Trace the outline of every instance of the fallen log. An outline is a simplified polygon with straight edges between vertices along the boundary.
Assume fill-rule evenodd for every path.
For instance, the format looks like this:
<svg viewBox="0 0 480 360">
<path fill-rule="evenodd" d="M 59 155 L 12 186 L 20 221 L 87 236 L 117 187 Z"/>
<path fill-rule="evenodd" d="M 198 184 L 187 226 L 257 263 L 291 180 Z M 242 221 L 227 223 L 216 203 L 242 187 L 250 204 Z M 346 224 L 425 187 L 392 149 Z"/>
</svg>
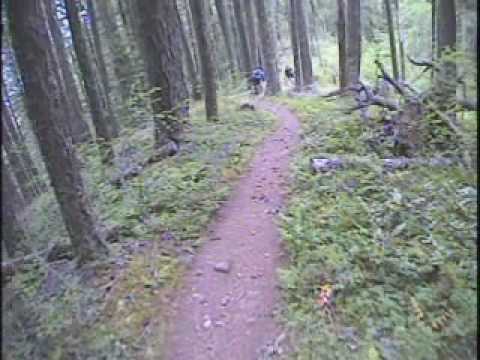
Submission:
<svg viewBox="0 0 480 360">
<path fill-rule="evenodd" d="M 477 111 L 478 107 L 477 105 L 477 101 L 473 100 L 465 99 L 466 98 L 462 98 L 457 100 L 458 105 L 460 106 L 460 110 L 473 111 Z"/>
<path fill-rule="evenodd" d="M 255 111 L 255 105 L 251 103 L 247 103 L 249 102 L 245 103 L 242 103 L 239 108 L 239 110 L 248 110 Z"/>
<path fill-rule="evenodd" d="M 345 156 L 338 156 L 332 155 L 328 157 L 310 158 L 310 166 L 313 173 L 324 173 L 357 166 L 367 166 L 377 168 L 386 171 L 394 171 L 399 169 L 403 169 L 420 166 L 435 166 L 442 167 L 451 166 L 460 163 L 460 159 L 442 157 L 426 158 L 408 158 L 404 157 L 379 159 L 377 160 L 367 157 Z"/>
<path fill-rule="evenodd" d="M 9 280 L 10 277 L 13 276 L 20 267 L 31 262 L 39 257 L 48 257 L 50 253 L 54 248 L 56 244 L 52 242 L 47 248 L 22 257 L 6 261 L 7 262 L 2 262 L 1 266 L 2 276 L 2 284 Z"/>
</svg>

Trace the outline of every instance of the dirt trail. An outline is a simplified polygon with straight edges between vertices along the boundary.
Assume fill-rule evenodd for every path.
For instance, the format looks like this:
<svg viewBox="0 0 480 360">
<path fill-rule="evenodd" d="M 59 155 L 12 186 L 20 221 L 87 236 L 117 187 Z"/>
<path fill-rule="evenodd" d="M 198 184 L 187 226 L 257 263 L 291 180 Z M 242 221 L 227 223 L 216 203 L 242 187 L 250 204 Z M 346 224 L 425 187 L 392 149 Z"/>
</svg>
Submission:
<svg viewBox="0 0 480 360">
<path fill-rule="evenodd" d="M 298 141 L 299 123 L 295 115 L 282 106 L 259 100 L 255 106 L 273 113 L 280 118 L 278 129 L 266 139 L 257 152 L 247 172 L 240 180 L 230 198 L 219 211 L 218 216 L 209 229 L 209 241 L 205 243 L 184 280 L 183 286 L 176 294 L 172 304 L 173 312 L 170 317 L 167 339 L 166 360 L 254 360 L 259 358 L 263 348 L 277 338 L 282 333 L 272 316 L 279 297 L 276 271 L 282 260 L 279 229 L 276 223 L 277 213 L 285 194 L 290 155 Z M 217 271 L 213 268 L 223 262 L 231 262 L 231 269 L 227 272 Z"/>
</svg>

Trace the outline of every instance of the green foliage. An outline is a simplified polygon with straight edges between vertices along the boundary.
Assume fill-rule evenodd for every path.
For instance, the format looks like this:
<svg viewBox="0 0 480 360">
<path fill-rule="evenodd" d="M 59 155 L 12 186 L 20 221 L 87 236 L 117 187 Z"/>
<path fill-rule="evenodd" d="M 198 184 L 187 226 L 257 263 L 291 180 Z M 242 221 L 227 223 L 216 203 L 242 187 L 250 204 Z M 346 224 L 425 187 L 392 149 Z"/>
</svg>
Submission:
<svg viewBox="0 0 480 360">
<path fill-rule="evenodd" d="M 116 156 L 114 167 L 104 168 L 97 145 L 87 144 L 80 148 L 85 184 L 96 214 L 103 224 L 119 226 L 121 243 L 111 245 L 111 258 L 117 261 L 126 261 L 127 266 L 113 274 L 109 265 L 96 264 L 94 277 L 88 270 L 77 270 L 68 262 L 47 265 L 40 261 L 18 272 L 13 281 L 16 295 L 27 300 L 28 306 L 24 312 L 33 322 L 29 324 L 22 322 L 22 329 L 7 345 L 7 358 L 33 358 L 66 359 L 82 358 L 127 359 L 137 358 L 138 351 L 159 353 L 163 344 L 162 299 L 174 285 L 182 269 L 178 256 L 185 253 L 192 253 L 200 243 L 212 215 L 229 193 L 232 181 L 238 177 L 253 154 L 255 147 L 274 126 L 275 118 L 265 113 L 238 111 L 240 99 L 231 97 L 220 102 L 221 116 L 217 123 L 206 122 L 204 112 L 194 107 L 188 124 L 184 130 L 180 154 L 145 166 L 138 176 L 124 181 L 121 187 L 115 186 L 111 180 L 120 170 L 127 170 L 145 162 L 153 153 L 153 131 L 151 124 L 143 129 L 125 129 L 114 145 Z M 38 248 L 44 248 L 49 242 L 68 239 L 52 194 L 48 193 L 41 196 L 29 210 L 29 222 L 27 230 Z M 146 240 L 148 249 L 146 253 L 125 254 L 124 245 Z M 8 329 L 19 321 L 17 317 L 8 325 Z M 173 240 L 165 240 L 163 234 L 168 234 Z M 146 349 L 147 339 L 149 345 L 155 348 Z"/>
<path fill-rule="evenodd" d="M 372 167 L 360 167 L 338 171 L 334 174 L 312 175 L 309 168 L 309 157 L 323 153 L 367 155 L 358 119 L 335 113 L 333 104 L 319 99 L 295 99 L 289 101 L 303 117 L 304 145 L 295 166 L 296 179 L 288 209 L 283 218 L 283 236 L 291 257 L 290 265 L 281 271 L 281 280 L 287 305 L 284 314 L 286 323 L 293 332 L 296 351 L 293 357 L 299 359 L 471 359 L 475 354 L 477 290 L 476 261 L 476 177 L 461 167 L 442 168 L 432 167 L 409 169 L 386 174 Z M 331 307 L 322 307 L 318 301 L 321 289 L 330 284 L 334 289 Z"/>
</svg>

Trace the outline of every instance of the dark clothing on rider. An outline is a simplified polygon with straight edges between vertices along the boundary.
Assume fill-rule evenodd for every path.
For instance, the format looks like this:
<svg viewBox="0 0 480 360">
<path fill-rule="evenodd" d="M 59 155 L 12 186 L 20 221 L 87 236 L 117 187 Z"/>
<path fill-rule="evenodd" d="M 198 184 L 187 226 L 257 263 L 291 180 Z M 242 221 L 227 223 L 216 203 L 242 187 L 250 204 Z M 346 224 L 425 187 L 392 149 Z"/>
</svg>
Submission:
<svg viewBox="0 0 480 360">
<path fill-rule="evenodd" d="M 285 69 L 285 75 L 287 79 L 293 79 L 294 77 L 294 73 L 293 69 L 289 66 L 288 65 Z"/>
<path fill-rule="evenodd" d="M 263 68 L 259 66 L 254 69 L 248 81 L 254 85 L 259 85 L 262 81 L 266 81 L 266 77 L 265 72 Z"/>
</svg>

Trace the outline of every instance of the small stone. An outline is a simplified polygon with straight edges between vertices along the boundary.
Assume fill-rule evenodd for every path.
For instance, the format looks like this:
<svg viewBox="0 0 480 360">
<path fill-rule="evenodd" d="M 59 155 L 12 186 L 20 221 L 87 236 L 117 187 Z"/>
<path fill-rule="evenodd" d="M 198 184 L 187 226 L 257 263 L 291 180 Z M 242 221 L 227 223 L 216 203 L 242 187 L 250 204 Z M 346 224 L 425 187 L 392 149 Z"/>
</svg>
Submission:
<svg viewBox="0 0 480 360">
<path fill-rule="evenodd" d="M 202 276 L 203 275 L 203 271 L 199 270 L 198 269 L 195 273 L 195 276 Z"/>
<path fill-rule="evenodd" d="M 253 317 L 251 317 L 249 318 L 245 321 L 249 324 L 253 323 L 257 320 Z"/>
<path fill-rule="evenodd" d="M 218 241 L 222 239 L 219 237 L 211 237 L 210 240 L 213 241 Z"/>
<path fill-rule="evenodd" d="M 231 299 L 229 299 L 231 298 L 227 296 L 225 297 L 221 300 L 221 305 L 225 307 L 226 306 L 227 306 Z"/>
<path fill-rule="evenodd" d="M 215 263 L 214 269 L 215 271 L 225 273 L 229 273 L 231 270 L 231 262 L 229 261 L 223 261 L 225 262 L 220 262 L 216 264 Z"/>
<path fill-rule="evenodd" d="M 202 295 L 198 293 L 196 293 L 192 295 L 192 296 L 196 301 L 197 299 L 200 304 L 207 304 L 208 302 L 205 297 L 205 296 Z"/>
<path fill-rule="evenodd" d="M 264 253 L 264 257 L 267 258 L 271 257 L 270 256 L 270 254 L 268 253 Z"/>
<path fill-rule="evenodd" d="M 215 324 L 216 327 L 221 327 L 225 326 L 225 323 L 222 321 L 216 321 Z"/>
<path fill-rule="evenodd" d="M 205 321 L 204 320 L 203 327 L 206 329 L 210 328 L 212 324 L 211 320 L 209 319 Z"/>
</svg>

